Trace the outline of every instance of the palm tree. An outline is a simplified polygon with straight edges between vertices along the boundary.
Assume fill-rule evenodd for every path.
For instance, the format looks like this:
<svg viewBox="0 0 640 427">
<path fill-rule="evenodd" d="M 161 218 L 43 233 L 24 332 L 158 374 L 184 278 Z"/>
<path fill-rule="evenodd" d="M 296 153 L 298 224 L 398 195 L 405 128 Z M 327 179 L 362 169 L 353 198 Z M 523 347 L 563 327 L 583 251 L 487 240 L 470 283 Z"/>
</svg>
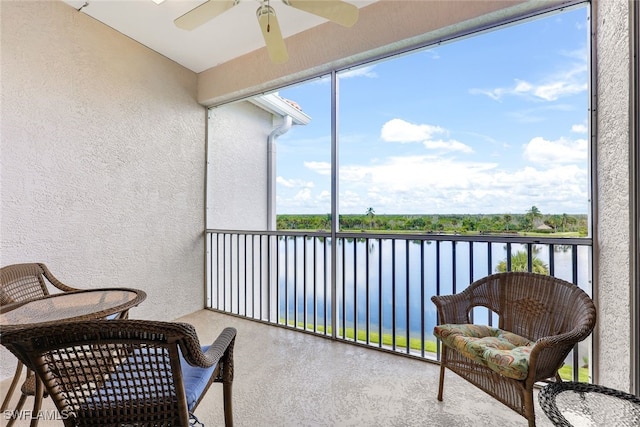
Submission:
<svg viewBox="0 0 640 427">
<path fill-rule="evenodd" d="M 524 272 L 528 271 L 528 256 L 527 251 L 519 251 L 511 256 L 511 271 L 520 271 Z M 549 274 L 548 266 L 539 258 L 534 254 L 532 257 L 532 272 L 547 275 Z M 507 272 L 507 261 L 503 260 L 496 266 L 496 272 Z"/>
<path fill-rule="evenodd" d="M 375 212 L 373 208 L 371 207 L 369 207 L 366 212 L 366 215 L 369 219 L 370 224 L 370 228 L 373 228 L 373 219 L 375 215 Z"/>
<path fill-rule="evenodd" d="M 535 227 L 536 221 L 536 220 L 542 217 L 542 214 L 538 208 L 535 205 L 531 207 L 531 208 L 525 215 L 526 219 L 527 218 L 531 228 Z"/>
<path fill-rule="evenodd" d="M 513 218 L 512 219 L 512 215 L 508 214 L 504 214 L 503 217 L 505 225 L 507 231 L 509 231 L 509 226 Z"/>
</svg>

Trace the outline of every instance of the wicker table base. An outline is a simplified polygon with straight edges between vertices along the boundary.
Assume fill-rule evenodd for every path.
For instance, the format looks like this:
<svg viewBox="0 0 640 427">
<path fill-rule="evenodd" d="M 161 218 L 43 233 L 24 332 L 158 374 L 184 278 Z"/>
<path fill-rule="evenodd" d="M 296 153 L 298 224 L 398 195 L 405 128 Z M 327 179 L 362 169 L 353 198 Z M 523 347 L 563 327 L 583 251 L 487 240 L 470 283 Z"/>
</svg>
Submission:
<svg viewBox="0 0 640 427">
<path fill-rule="evenodd" d="M 640 398 L 624 392 L 593 384 L 572 382 L 564 382 L 560 383 L 551 383 L 542 388 L 538 396 L 540 405 L 546 415 L 556 426 L 571 427 L 589 427 L 612 426 L 621 427 L 625 426 L 636 427 L 640 426 Z"/>
</svg>

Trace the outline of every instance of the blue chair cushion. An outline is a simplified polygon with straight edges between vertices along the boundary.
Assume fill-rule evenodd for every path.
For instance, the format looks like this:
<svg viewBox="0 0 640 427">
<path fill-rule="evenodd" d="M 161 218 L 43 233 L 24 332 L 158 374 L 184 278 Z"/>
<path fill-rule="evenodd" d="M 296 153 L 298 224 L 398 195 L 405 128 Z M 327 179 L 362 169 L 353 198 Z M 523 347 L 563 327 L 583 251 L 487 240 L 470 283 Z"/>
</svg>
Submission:
<svg viewBox="0 0 640 427">
<path fill-rule="evenodd" d="M 180 361 L 183 378 L 183 383 L 189 411 L 192 411 L 197 401 L 204 391 L 217 365 L 217 363 L 208 368 L 195 367 L 188 364 L 188 363 L 180 353 Z M 210 346 L 203 346 L 201 351 L 206 352 Z"/>
<path fill-rule="evenodd" d="M 175 395 L 175 389 L 172 379 L 162 375 L 165 379 L 158 382 L 157 377 L 144 375 L 144 373 L 132 368 L 132 366 L 140 366 L 147 357 L 165 358 L 163 349 L 156 349 L 142 348 L 137 350 L 128 358 L 128 362 L 121 364 L 108 380 L 94 393 L 86 398 L 83 406 L 87 409 L 109 407 L 119 402 L 133 401 L 138 400 L 143 401 L 147 399 L 146 391 L 153 382 L 153 388 L 167 395 Z M 183 377 L 183 384 L 189 412 L 193 410 L 196 403 L 204 391 L 217 365 L 206 368 L 191 366 L 180 352 L 180 364 Z M 206 352 L 210 346 L 203 346 L 202 351 Z"/>
</svg>

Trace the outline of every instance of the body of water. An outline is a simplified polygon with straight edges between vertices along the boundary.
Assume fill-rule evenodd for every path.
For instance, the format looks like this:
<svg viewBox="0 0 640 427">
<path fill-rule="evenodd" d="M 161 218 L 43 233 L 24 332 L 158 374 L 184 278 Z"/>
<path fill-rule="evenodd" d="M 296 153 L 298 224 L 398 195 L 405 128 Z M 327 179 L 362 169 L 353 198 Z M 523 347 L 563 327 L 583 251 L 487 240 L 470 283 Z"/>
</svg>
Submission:
<svg viewBox="0 0 640 427">
<path fill-rule="evenodd" d="M 402 240 L 383 239 L 339 239 L 337 254 L 337 314 L 339 327 L 356 328 L 363 331 L 368 326 L 370 331 L 407 337 L 407 330 L 410 338 L 421 338 L 424 328 L 426 339 L 433 339 L 432 330 L 436 323 L 436 311 L 430 296 L 456 293 L 467 287 L 472 281 L 496 272 L 499 264 L 507 259 L 507 245 L 503 243 Z M 279 294 L 278 309 L 279 317 L 303 321 L 306 312 L 307 325 L 315 321 L 319 325 L 330 324 L 331 315 L 330 242 L 316 238 L 290 237 L 279 241 Z M 554 276 L 577 283 L 590 295 L 590 247 L 554 246 L 551 253 L 549 245 L 533 245 L 533 252 L 552 272 Z M 490 323 L 490 315 L 485 308 L 474 311 L 475 322 Z M 512 256 L 520 251 L 527 251 L 527 245 L 513 244 L 509 246 Z M 574 258 L 577 267 L 574 271 Z"/>
</svg>

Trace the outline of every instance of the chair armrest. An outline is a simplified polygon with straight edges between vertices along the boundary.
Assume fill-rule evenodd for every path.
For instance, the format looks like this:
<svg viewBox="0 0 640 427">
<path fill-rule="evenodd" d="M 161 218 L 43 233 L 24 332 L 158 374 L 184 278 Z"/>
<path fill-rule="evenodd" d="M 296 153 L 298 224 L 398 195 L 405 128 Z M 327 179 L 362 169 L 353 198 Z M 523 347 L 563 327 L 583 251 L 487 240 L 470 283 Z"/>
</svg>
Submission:
<svg viewBox="0 0 640 427">
<path fill-rule="evenodd" d="M 183 351 L 183 357 L 190 365 L 205 368 L 211 367 L 217 363 L 232 351 L 237 331 L 236 328 L 226 327 L 209 347 L 206 352 L 203 352 L 199 344 L 196 336 L 192 334 L 191 338 L 182 343 Z M 193 334 L 196 334 L 194 329 Z"/>
<path fill-rule="evenodd" d="M 439 324 L 463 324 L 470 323 L 469 314 L 472 307 L 471 302 L 465 292 L 449 295 L 433 296 L 431 299 L 438 311 L 439 319 Z"/>
<path fill-rule="evenodd" d="M 205 354 L 208 357 L 216 357 L 219 364 L 219 369 L 214 382 L 221 382 L 229 385 L 233 380 L 234 374 L 233 352 L 235 341 L 235 337 L 237 332 L 235 328 L 227 327 L 222 332 L 210 347 Z"/>
<path fill-rule="evenodd" d="M 64 284 L 53 275 L 46 266 L 45 264 L 39 263 L 38 264 L 44 273 L 44 275 L 49 282 L 58 289 L 64 292 L 69 292 L 82 290 L 78 288 L 74 288 Z"/>
<path fill-rule="evenodd" d="M 225 356 L 226 353 L 233 349 L 235 338 L 237 332 L 235 328 L 227 327 L 220 334 L 213 343 L 208 349 L 204 355 L 208 360 L 212 362 L 211 364 L 216 363 Z"/>
<path fill-rule="evenodd" d="M 585 326 L 580 326 L 568 332 L 556 335 L 539 338 L 532 349 L 529 362 L 530 371 L 536 381 L 552 377 L 556 374 L 557 370 L 562 366 L 567 355 L 575 345 L 582 341 L 590 334 L 592 329 Z"/>
</svg>

